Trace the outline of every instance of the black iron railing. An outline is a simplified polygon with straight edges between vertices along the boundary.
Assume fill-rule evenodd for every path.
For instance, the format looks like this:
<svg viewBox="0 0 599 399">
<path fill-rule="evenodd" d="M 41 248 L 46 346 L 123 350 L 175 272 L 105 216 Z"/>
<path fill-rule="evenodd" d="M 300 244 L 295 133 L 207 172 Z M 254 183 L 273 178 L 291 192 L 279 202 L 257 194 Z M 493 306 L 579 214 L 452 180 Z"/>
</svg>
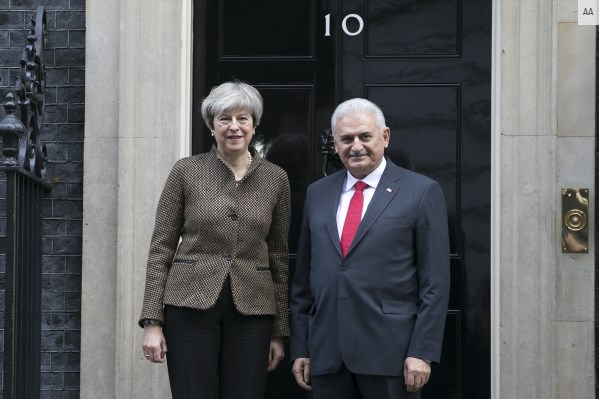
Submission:
<svg viewBox="0 0 599 399">
<path fill-rule="evenodd" d="M 38 7 L 35 19 L 31 20 L 30 30 L 20 63 L 20 69 L 16 80 L 14 92 L 6 96 L 4 107 L 6 114 L 0 122 L 0 133 L 4 158 L 0 163 L 0 168 L 6 175 L 6 235 L 4 239 L 6 253 L 3 398 L 40 398 L 41 324 L 42 229 L 42 193 L 52 187 L 44 180 L 46 169 L 46 152 L 41 140 L 41 130 L 44 115 L 45 73 L 43 58 L 46 36 L 46 16 L 44 7 Z"/>
</svg>

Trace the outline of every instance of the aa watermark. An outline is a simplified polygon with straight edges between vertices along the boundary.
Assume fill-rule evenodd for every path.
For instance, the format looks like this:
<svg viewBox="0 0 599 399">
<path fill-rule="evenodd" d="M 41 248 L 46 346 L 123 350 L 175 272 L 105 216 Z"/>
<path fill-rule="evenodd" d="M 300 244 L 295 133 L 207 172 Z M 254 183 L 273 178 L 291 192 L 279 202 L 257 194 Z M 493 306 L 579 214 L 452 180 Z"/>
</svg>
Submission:
<svg viewBox="0 0 599 399">
<path fill-rule="evenodd" d="M 598 25 L 599 17 L 598 19 L 599 7 L 599 0 L 578 0 L 578 25 Z"/>
</svg>

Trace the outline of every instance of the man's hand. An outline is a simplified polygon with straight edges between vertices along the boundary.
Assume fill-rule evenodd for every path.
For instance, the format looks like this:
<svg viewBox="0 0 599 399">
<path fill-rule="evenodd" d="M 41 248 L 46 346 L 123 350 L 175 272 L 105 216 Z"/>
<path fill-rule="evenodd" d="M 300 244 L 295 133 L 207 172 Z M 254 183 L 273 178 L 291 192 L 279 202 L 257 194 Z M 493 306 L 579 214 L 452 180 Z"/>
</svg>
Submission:
<svg viewBox="0 0 599 399">
<path fill-rule="evenodd" d="M 407 392 L 415 392 L 419 390 L 428 382 L 431 371 L 430 363 L 421 359 L 411 357 L 407 357 L 404 363 L 404 376 Z"/>
<path fill-rule="evenodd" d="M 276 369 L 279 363 L 284 357 L 284 353 L 283 338 L 272 338 L 270 342 L 269 359 L 267 368 L 267 372 L 270 372 Z"/>
<path fill-rule="evenodd" d="M 311 391 L 310 380 L 309 366 L 310 362 L 310 358 L 296 358 L 293 364 L 292 371 L 296 381 L 299 386 L 307 391 Z"/>
<path fill-rule="evenodd" d="M 161 326 L 144 326 L 143 348 L 143 352 L 146 359 L 154 363 L 163 363 L 165 360 L 164 356 L 167 352 L 167 348 L 163 332 Z"/>
</svg>

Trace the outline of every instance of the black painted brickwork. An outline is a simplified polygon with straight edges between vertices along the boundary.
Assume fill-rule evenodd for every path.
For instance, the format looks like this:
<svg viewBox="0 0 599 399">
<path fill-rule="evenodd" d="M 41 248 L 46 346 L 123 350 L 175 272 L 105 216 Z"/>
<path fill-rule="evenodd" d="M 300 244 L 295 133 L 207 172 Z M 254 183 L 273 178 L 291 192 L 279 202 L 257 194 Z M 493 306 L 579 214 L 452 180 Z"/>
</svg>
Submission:
<svg viewBox="0 0 599 399">
<path fill-rule="evenodd" d="M 83 151 L 85 30 L 85 0 L 0 0 L 0 95 L 3 103 L 7 91 L 13 87 L 23 47 L 26 43 L 27 27 L 38 5 L 46 6 L 48 26 L 48 41 L 45 57 L 47 72 L 46 112 L 42 139 L 47 145 L 49 160 L 47 178 L 54 188 L 44 199 L 43 274 L 42 353 L 41 398 L 79 398 L 81 278 Z M 3 179 L 0 183 L 0 235 L 5 235 L 5 184 Z M 0 311 L 4 310 L 4 277 L 5 265 L 4 248 L 0 248 Z M 0 338 L 3 342 L 3 331 L 4 313 L 0 317 Z M 0 106 L 0 118 L 4 117 L 4 109 Z M 3 361 L 0 357 L 0 369 Z"/>
</svg>

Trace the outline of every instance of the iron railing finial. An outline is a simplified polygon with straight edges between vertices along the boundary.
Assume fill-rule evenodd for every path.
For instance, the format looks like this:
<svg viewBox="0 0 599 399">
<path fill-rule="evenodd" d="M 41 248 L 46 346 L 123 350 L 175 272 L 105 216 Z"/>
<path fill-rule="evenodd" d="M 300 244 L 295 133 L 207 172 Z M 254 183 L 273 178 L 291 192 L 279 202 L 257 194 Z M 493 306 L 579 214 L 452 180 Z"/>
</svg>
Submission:
<svg viewBox="0 0 599 399">
<path fill-rule="evenodd" d="M 5 157 L 5 158 L 0 164 L 3 166 L 7 166 L 11 167 L 18 166 L 18 162 L 19 146 L 20 140 L 25 131 L 25 127 L 21 122 L 14 114 L 17 107 L 14 99 L 14 95 L 9 92 L 6 96 L 4 107 L 6 115 L 0 123 L 0 136 L 2 139 L 2 151 Z"/>
<path fill-rule="evenodd" d="M 35 17 L 30 20 L 30 32 L 19 63 L 20 70 L 15 80 L 14 95 L 10 93 L 6 98 L 5 105 L 6 115 L 0 124 L 0 134 L 3 140 L 3 154 L 7 158 L 0 163 L 3 166 L 20 167 L 43 179 L 46 171 L 46 149 L 41 140 L 41 134 L 44 116 L 45 94 L 45 65 L 43 59 L 46 37 L 46 14 L 43 6 L 39 6 Z M 15 120 L 18 112 L 21 125 L 17 127 Z M 16 147 L 17 155 L 13 154 Z"/>
</svg>

